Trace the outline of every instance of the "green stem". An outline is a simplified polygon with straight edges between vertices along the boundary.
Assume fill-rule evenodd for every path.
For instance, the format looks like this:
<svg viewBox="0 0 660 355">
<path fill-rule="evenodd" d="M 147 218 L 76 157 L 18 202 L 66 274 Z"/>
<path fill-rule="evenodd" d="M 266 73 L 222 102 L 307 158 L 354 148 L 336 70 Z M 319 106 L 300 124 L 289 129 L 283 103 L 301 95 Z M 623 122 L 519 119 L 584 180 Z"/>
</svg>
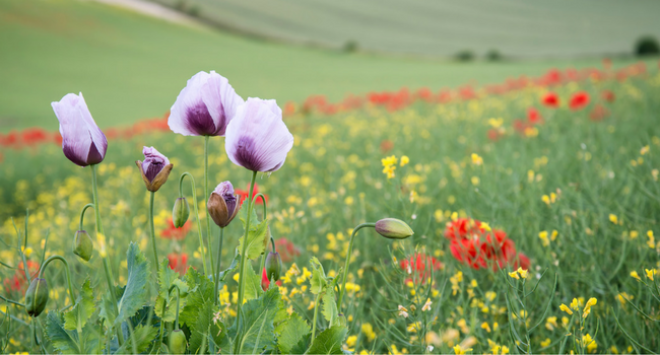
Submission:
<svg viewBox="0 0 660 355">
<path fill-rule="evenodd" d="M 95 213 L 95 220 L 97 235 L 100 235 L 103 239 L 103 248 L 105 248 L 107 243 L 103 230 L 98 199 L 97 184 L 96 165 L 91 165 L 92 179 L 93 201 Z M 117 305 L 117 299 L 115 290 L 114 279 L 107 257 L 106 253 L 102 251 L 101 255 L 103 262 L 106 279 L 113 304 L 116 316 L 120 313 Z M 124 340 L 122 331 L 118 328 L 117 333 L 119 345 L 123 345 Z"/>
<path fill-rule="evenodd" d="M 25 307 L 25 305 L 19 302 L 15 301 L 12 300 L 5 297 L 1 295 L 0 294 L 0 299 L 12 304 L 22 307 Z"/>
<path fill-rule="evenodd" d="M 65 270 L 71 303 L 72 307 L 76 303 L 73 285 L 71 281 L 70 267 L 66 259 L 61 256 L 57 255 L 53 255 L 47 259 L 40 268 L 38 278 L 42 278 L 43 273 L 49 264 L 53 261 L 58 260 L 62 262 L 65 266 Z M 81 315 L 82 305 L 78 309 L 78 321 L 77 328 L 78 338 L 80 342 L 81 348 L 81 352 L 83 347 L 82 328 L 80 320 L 81 320 Z"/>
<path fill-rule="evenodd" d="M 345 287 L 347 279 L 348 269 L 351 253 L 352 255 L 352 249 L 355 236 L 359 230 L 365 227 L 375 227 L 375 223 L 364 223 L 357 226 L 353 231 L 350 238 L 349 245 L 346 256 L 343 274 L 342 285 L 337 303 L 338 312 L 342 313 L 341 309 L 343 298 L 345 291 Z"/>
<path fill-rule="evenodd" d="M 178 285 L 173 285 L 168 291 L 168 297 L 169 299 L 169 295 L 174 288 L 178 289 L 177 290 L 177 301 L 176 305 L 175 322 L 174 327 L 175 325 L 175 330 L 179 330 L 179 319 L 180 299 L 180 295 L 181 291 Z"/>
<path fill-rule="evenodd" d="M 149 215 L 150 225 L 151 239 L 156 268 L 157 275 L 159 272 L 159 260 L 157 251 L 155 231 L 154 222 L 154 202 L 155 192 L 152 191 L 150 197 L 150 204 Z"/>
<path fill-rule="evenodd" d="M 207 228 L 207 236 L 208 250 L 209 258 L 211 266 L 211 271 L 215 279 L 215 273 L 216 273 L 212 250 L 211 235 L 210 228 L 211 230 L 210 219 L 211 219 L 208 213 L 208 200 L 209 196 L 208 191 L 208 154 L 209 136 L 205 136 L 204 161 L 204 196 L 205 205 L 207 208 L 206 222 Z"/>
<path fill-rule="evenodd" d="M 217 305 L 219 301 L 218 289 L 219 287 L 219 276 L 221 264 L 222 251 L 223 241 L 224 228 L 220 227 L 220 232 L 219 244 L 218 248 L 216 273 L 214 276 L 215 285 L 214 292 L 214 304 Z"/>
<path fill-rule="evenodd" d="M 95 209 L 95 205 L 91 203 L 89 203 L 84 206 L 81 212 L 80 217 L 79 230 L 82 231 L 83 229 L 84 215 L 87 209 L 91 207 Z"/>
<path fill-rule="evenodd" d="M 315 307 L 313 319 L 313 326 L 311 335 L 311 339 L 310 348 L 314 341 L 316 330 L 317 325 L 318 309 L 319 301 L 320 303 L 321 292 L 319 292 L 316 298 L 314 307 Z"/>
<path fill-rule="evenodd" d="M 201 255 L 203 264 L 204 273 L 208 275 L 207 267 L 206 265 L 204 247 L 201 224 L 199 216 L 198 209 L 196 190 L 194 178 L 189 172 L 184 172 L 180 178 L 180 184 L 179 188 L 180 192 L 180 197 L 183 197 L 183 181 L 185 176 L 189 176 L 191 181 L 193 200 L 193 205 L 197 221 L 199 237 L 201 251 Z"/>
<path fill-rule="evenodd" d="M 242 307 L 244 296 L 244 276 L 246 259 L 247 243 L 250 226 L 250 219 L 253 206 L 253 197 L 254 187 L 256 179 L 257 171 L 253 171 L 248 198 L 248 207 L 245 228 L 245 232 L 242 249 L 239 273 L 239 284 L 237 322 L 236 324 L 240 324 L 240 320 L 242 312 Z M 237 333 L 235 343 L 236 345 L 234 351 L 236 353 L 239 347 L 240 329 Z"/>
</svg>

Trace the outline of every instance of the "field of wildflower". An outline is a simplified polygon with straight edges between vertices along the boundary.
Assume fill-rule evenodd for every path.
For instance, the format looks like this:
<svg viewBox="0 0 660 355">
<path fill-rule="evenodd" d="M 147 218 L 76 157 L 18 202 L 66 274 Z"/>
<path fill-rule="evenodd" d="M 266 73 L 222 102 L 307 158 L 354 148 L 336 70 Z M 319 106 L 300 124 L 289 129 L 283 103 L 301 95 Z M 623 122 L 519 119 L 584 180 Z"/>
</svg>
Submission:
<svg viewBox="0 0 660 355">
<path fill-rule="evenodd" d="M 5 353 L 376 353 L 402 354 L 423 353 L 659 353 L 660 290 L 656 215 L 660 214 L 659 154 L 660 73 L 656 63 L 613 68 L 606 60 L 601 68 L 553 70 L 538 78 L 523 77 L 495 85 L 434 92 L 428 89 L 375 92 L 333 103 L 318 95 L 298 104 L 242 97 L 220 73 L 200 72 L 182 85 L 168 116 L 120 129 L 98 129 L 81 94 L 68 94 L 53 105 L 53 120 L 60 120 L 60 133 L 34 130 L 0 137 L 0 218 L 0 352 Z"/>
</svg>

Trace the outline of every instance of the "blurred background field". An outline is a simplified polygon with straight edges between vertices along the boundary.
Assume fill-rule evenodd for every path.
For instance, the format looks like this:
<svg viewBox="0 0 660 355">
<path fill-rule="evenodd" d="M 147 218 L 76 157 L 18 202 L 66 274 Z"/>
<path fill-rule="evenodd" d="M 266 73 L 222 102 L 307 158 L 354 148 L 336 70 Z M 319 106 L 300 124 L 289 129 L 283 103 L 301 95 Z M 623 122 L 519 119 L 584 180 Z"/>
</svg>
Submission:
<svg viewBox="0 0 660 355">
<path fill-rule="evenodd" d="M 626 54 L 632 51 L 636 37 L 629 31 L 638 31 L 638 36 L 659 31 L 647 26 L 646 18 L 654 13 L 655 2 L 642 2 L 625 12 L 619 12 L 620 19 L 612 23 L 607 16 L 588 20 L 595 26 L 606 22 L 617 34 L 620 26 L 633 29 L 616 36 L 607 31 L 574 31 L 566 29 L 560 37 L 548 29 L 529 23 L 535 35 L 546 34 L 548 38 L 521 39 L 514 45 L 530 49 L 545 47 L 549 42 L 566 43 L 555 58 L 518 61 L 463 62 L 451 59 L 456 49 L 439 41 L 429 47 L 449 50 L 439 57 L 400 56 L 398 46 L 388 46 L 388 53 L 345 52 L 341 47 L 324 49 L 281 43 L 219 31 L 212 27 L 190 27 L 171 23 L 127 10 L 90 1 L 58 0 L 7 0 L 0 3 L 0 39 L 3 49 L 0 55 L 0 77 L 5 85 L 0 86 L 0 133 L 35 126 L 56 130 L 58 126 L 49 103 L 60 99 L 65 93 L 82 91 L 100 126 L 106 127 L 132 123 L 138 119 L 162 116 L 169 108 L 187 79 L 196 72 L 214 70 L 229 78 L 241 95 L 274 98 L 282 105 L 289 100 L 300 102 L 310 95 L 322 94 L 333 100 L 339 100 L 349 93 L 361 94 L 370 91 L 428 87 L 434 90 L 470 83 L 487 84 L 522 75 L 538 75 L 550 68 L 582 67 L 600 65 L 601 57 L 579 57 L 583 41 L 600 43 L 592 51 L 602 54 Z M 258 16 L 248 17 L 228 11 L 237 8 L 259 6 L 263 13 L 279 13 L 261 3 L 247 2 L 242 5 L 225 1 L 213 1 L 214 7 L 201 4 L 199 16 L 215 16 L 226 10 L 225 15 L 261 33 L 275 33 Z M 434 37 L 465 42 L 465 50 L 482 51 L 470 44 L 474 36 L 483 34 L 463 30 L 459 24 L 437 18 L 438 28 L 452 35 L 429 28 Z M 552 13 L 553 21 L 573 19 L 571 6 L 564 4 Z M 340 19 L 331 18 L 322 23 L 309 16 L 309 12 L 295 12 L 295 16 L 306 21 L 311 31 L 312 25 L 326 25 Z M 406 23 L 417 22 L 415 16 L 430 21 L 421 10 L 406 16 Z M 356 17 L 369 5 L 379 10 L 386 7 L 362 2 L 354 10 Z M 607 9 L 612 16 L 617 13 L 612 3 L 604 3 L 597 9 Z M 338 24 L 336 36 L 348 36 L 344 31 L 357 31 Z M 297 1 L 285 6 L 273 1 L 270 6 L 286 9 L 290 6 L 303 6 Z M 373 10 L 386 23 L 393 13 Z M 629 64 L 631 59 L 614 57 L 615 65 Z M 487 14 L 489 7 L 476 11 L 474 21 L 484 22 L 476 14 Z M 578 41 L 565 40 L 565 32 L 573 32 Z M 504 42 L 492 45 L 506 55 Z M 318 5 L 318 13 L 323 13 L 324 2 L 309 2 Z M 508 22 L 497 22 L 489 25 L 509 27 Z M 377 38 L 392 38 L 392 33 L 384 32 Z M 332 6 L 346 7 L 347 3 L 340 2 Z M 416 32 L 403 31 L 409 36 L 417 36 Z M 531 7 L 537 13 L 544 7 Z M 635 27 L 624 25 L 636 21 Z M 358 20 L 364 26 L 372 23 Z"/>
</svg>

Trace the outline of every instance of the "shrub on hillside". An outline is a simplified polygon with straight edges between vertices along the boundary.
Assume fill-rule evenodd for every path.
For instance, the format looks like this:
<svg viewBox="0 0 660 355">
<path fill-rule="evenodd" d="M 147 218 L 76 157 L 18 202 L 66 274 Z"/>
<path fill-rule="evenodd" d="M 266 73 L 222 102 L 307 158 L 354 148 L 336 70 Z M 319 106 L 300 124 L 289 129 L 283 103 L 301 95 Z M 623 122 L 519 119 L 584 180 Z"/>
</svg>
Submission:
<svg viewBox="0 0 660 355">
<path fill-rule="evenodd" d="M 462 50 L 455 55 L 455 58 L 456 60 L 464 62 L 471 61 L 475 58 L 475 56 L 473 52 L 469 50 Z"/>
<path fill-rule="evenodd" d="M 486 60 L 491 61 L 499 61 L 503 59 L 501 53 L 496 49 L 490 49 L 486 54 Z"/>
<path fill-rule="evenodd" d="M 635 54 L 638 56 L 643 56 L 656 55 L 660 54 L 660 46 L 656 38 L 652 36 L 644 36 L 639 39 L 636 43 L 635 48 Z"/>
</svg>

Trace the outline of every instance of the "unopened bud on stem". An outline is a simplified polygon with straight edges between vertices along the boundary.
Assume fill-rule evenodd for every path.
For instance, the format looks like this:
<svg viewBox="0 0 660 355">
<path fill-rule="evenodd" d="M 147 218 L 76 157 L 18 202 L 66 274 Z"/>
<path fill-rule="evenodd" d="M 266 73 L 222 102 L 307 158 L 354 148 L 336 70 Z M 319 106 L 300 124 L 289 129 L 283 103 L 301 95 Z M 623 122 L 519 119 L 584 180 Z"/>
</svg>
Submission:
<svg viewBox="0 0 660 355">
<path fill-rule="evenodd" d="M 49 292 L 46 280 L 41 278 L 36 278 L 32 280 L 26 292 L 25 297 L 25 304 L 26 310 L 29 315 L 33 317 L 38 317 L 42 313 L 45 308 L 49 298 Z"/>
<path fill-rule="evenodd" d="M 394 239 L 404 239 L 409 237 L 414 234 L 413 230 L 404 222 L 398 219 L 390 218 L 386 218 L 378 221 L 375 225 L 375 230 L 381 235 L 387 238 Z"/>
<path fill-rule="evenodd" d="M 186 198 L 185 197 L 181 197 L 176 199 L 173 209 L 172 216 L 173 223 L 176 228 L 181 228 L 185 224 L 189 217 L 190 213 L 190 208 Z"/>
<path fill-rule="evenodd" d="M 91 238 L 86 231 L 82 230 L 78 230 L 74 236 L 73 253 L 81 258 L 86 261 L 89 261 L 92 255 L 94 249 L 93 244 Z"/>
</svg>

